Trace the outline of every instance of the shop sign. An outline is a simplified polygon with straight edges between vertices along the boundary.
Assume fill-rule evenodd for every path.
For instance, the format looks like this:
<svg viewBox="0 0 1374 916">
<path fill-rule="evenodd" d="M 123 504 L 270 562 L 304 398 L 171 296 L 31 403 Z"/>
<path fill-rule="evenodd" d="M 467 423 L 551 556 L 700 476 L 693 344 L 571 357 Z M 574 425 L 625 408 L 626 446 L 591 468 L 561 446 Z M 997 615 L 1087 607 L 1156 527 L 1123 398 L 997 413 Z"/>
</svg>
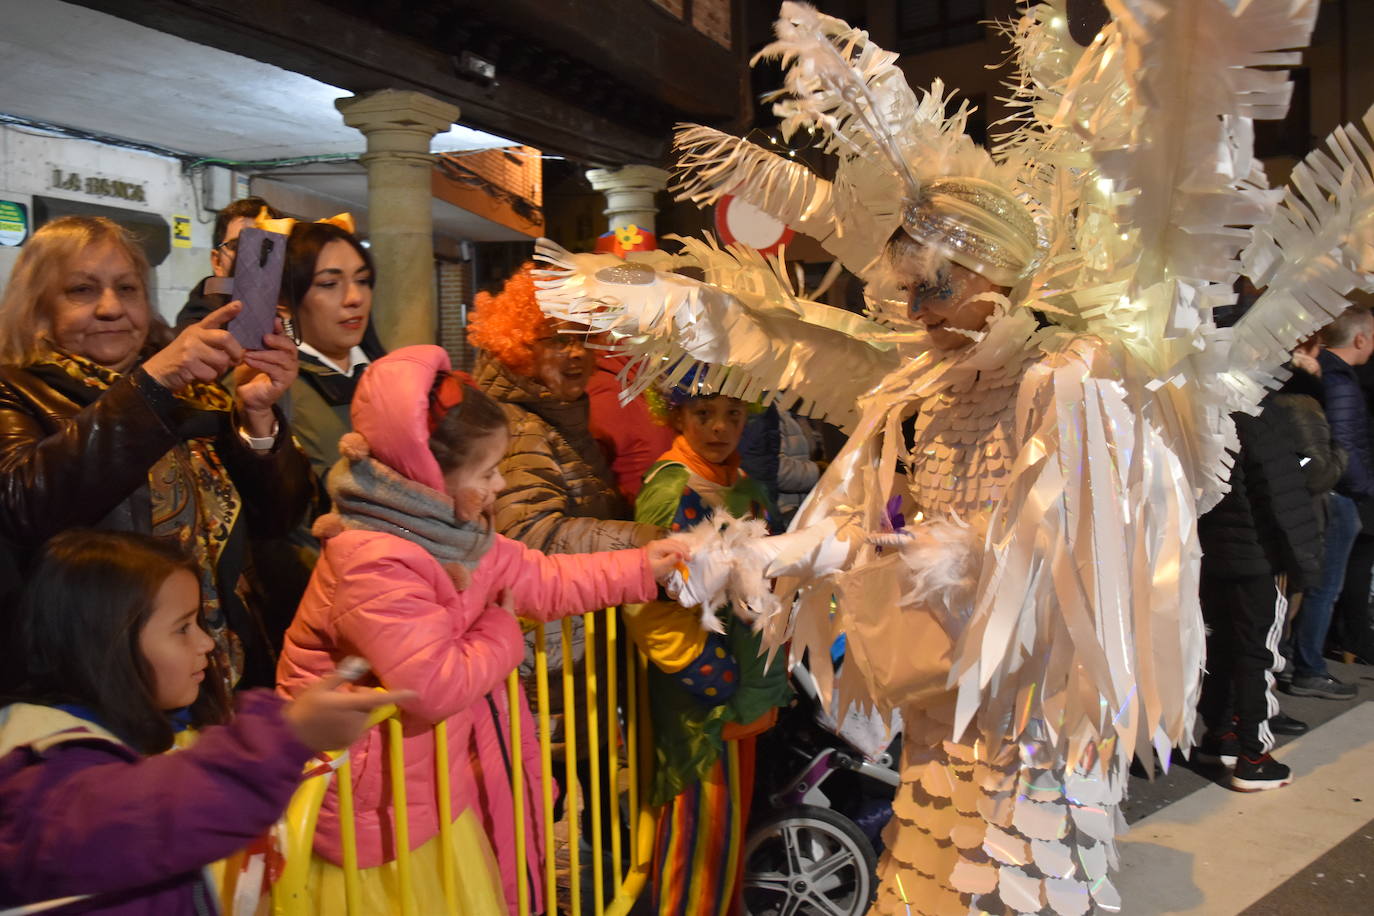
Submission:
<svg viewBox="0 0 1374 916">
<path fill-rule="evenodd" d="M 146 203 L 145 183 L 124 181 L 95 176 L 82 177 L 79 173 L 66 171 L 60 168 L 52 168 L 50 187 L 54 189 L 77 192 L 99 197 L 111 197 L 133 202 Z"/>
<path fill-rule="evenodd" d="M 0 200 L 0 246 L 20 246 L 26 238 L 28 233 L 28 218 L 27 207 L 22 203 Z"/>
<path fill-rule="evenodd" d="M 182 215 L 172 215 L 172 246 L 180 248 L 192 248 L 191 225 L 191 217 Z"/>
</svg>

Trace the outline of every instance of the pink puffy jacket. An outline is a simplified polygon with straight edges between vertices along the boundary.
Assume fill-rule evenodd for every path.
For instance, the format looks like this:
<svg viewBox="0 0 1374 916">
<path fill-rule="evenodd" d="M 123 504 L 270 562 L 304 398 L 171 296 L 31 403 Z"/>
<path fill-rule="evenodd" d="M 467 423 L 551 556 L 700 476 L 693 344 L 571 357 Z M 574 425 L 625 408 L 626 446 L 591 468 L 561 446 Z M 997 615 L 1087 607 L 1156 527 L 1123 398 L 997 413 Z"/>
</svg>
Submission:
<svg viewBox="0 0 1374 916">
<path fill-rule="evenodd" d="M 290 697 L 332 670 L 346 655 L 361 655 L 371 663 L 374 676 L 386 689 L 414 689 L 420 697 L 402 708 L 410 846 L 415 849 L 438 833 L 432 725 L 447 721 L 453 814 L 475 807 L 497 854 L 508 901 L 515 902 L 516 876 L 508 746 L 509 710 L 504 682 L 523 657 L 524 644 L 518 624 L 502 600 L 524 617 L 546 621 L 608 605 L 650 600 L 657 592 L 643 549 L 548 557 L 498 535 L 462 592 L 433 556 L 414 543 L 386 533 L 349 530 L 327 540 L 293 624 L 288 631 L 278 669 L 279 690 Z M 358 386 L 351 409 L 354 429 L 367 439 L 374 457 L 417 482 L 442 490 L 442 475 L 427 446 L 428 395 L 435 373 L 450 368 L 447 354 L 436 346 L 400 349 L 370 366 Z M 395 858 L 385 738 L 376 728 L 351 748 L 360 867 L 372 867 Z M 529 870 L 536 907 L 541 905 L 542 807 L 534 723 L 522 694 L 521 708 Z M 317 826 L 316 851 L 330 861 L 342 862 L 336 794 L 330 789 Z"/>
</svg>

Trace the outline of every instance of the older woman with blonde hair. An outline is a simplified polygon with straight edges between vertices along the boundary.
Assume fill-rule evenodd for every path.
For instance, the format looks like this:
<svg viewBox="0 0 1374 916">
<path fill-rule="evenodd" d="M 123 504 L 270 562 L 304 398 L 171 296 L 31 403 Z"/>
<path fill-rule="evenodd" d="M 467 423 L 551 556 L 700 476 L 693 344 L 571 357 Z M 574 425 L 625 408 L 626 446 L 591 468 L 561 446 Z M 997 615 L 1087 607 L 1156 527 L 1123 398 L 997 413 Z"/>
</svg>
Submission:
<svg viewBox="0 0 1374 916">
<path fill-rule="evenodd" d="M 173 336 L 148 302 L 149 264 L 136 242 L 116 223 L 99 217 L 64 217 L 42 226 L 24 246 L 0 304 L 0 531 L 26 558 L 57 532 L 76 526 L 139 531 L 179 542 L 193 554 L 200 568 L 206 621 L 223 662 L 247 685 L 272 685 L 276 647 L 288 621 L 264 620 L 252 585 L 246 546 L 248 534 L 284 534 L 304 513 L 310 493 L 309 469 L 275 404 L 297 376 L 296 348 L 280 331 L 266 336 L 262 350 L 245 350 L 224 327 L 242 306 L 234 301 Z M 216 381 L 232 370 L 233 395 Z"/>
</svg>

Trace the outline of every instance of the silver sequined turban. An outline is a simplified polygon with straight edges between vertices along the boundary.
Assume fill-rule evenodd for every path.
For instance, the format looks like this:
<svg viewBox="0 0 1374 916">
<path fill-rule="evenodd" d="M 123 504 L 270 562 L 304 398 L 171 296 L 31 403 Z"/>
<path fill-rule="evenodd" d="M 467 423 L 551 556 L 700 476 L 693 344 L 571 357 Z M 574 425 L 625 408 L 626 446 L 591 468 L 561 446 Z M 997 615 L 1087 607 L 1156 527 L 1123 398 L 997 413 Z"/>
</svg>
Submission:
<svg viewBox="0 0 1374 916">
<path fill-rule="evenodd" d="M 904 211 L 903 228 L 914 240 L 941 251 L 956 263 L 983 276 L 999 286 L 1014 286 L 1036 258 L 1037 238 L 1035 225 L 1024 205 L 1008 192 L 988 181 L 970 178 L 943 178 L 929 181 Z"/>
</svg>

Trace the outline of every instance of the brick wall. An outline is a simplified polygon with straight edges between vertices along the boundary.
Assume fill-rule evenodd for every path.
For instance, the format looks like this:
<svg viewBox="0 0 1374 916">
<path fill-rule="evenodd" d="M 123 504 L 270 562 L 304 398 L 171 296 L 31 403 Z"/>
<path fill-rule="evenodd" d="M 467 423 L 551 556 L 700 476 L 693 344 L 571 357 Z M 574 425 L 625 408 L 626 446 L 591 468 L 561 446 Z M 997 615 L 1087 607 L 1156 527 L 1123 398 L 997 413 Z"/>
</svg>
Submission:
<svg viewBox="0 0 1374 916">
<path fill-rule="evenodd" d="M 696 29 L 726 48 L 732 47 L 731 23 L 732 9 L 731 0 L 693 0 L 692 9 L 692 24 Z"/>
<path fill-rule="evenodd" d="M 732 46 L 731 26 L 733 11 L 733 0 L 691 0 L 690 4 L 684 0 L 652 0 L 653 3 L 679 19 L 684 19 L 690 15 L 691 24 L 695 29 L 711 38 L 727 49 Z M 776 12 L 776 3 L 769 8 Z"/>
<path fill-rule="evenodd" d="M 471 372 L 475 359 L 474 350 L 467 344 L 465 319 L 467 307 L 471 305 L 473 292 L 470 263 L 457 260 L 440 259 L 436 261 L 439 315 L 439 344 L 449 352 L 455 369 Z"/>
</svg>

